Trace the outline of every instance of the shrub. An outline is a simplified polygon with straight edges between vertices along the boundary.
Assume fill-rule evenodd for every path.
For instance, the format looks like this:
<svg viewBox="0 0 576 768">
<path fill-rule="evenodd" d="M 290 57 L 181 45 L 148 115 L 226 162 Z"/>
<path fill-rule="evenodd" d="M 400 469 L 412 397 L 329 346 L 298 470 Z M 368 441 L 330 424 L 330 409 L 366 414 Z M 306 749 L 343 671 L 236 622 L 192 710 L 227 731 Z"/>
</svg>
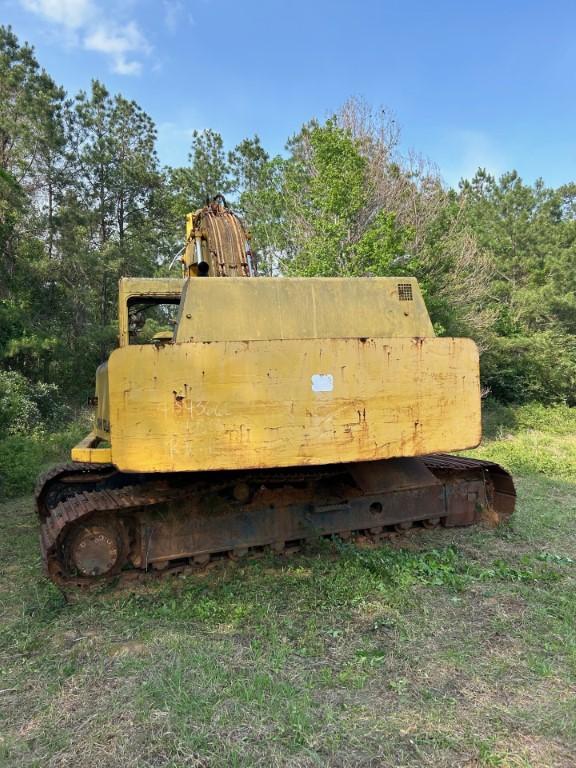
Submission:
<svg viewBox="0 0 576 768">
<path fill-rule="evenodd" d="M 488 387 L 496 399 L 506 403 L 524 403 L 534 401 L 546 404 L 563 403 L 576 406 L 576 340 L 574 336 L 557 331 L 549 330 L 535 333 L 531 336 L 498 337 L 482 356 L 481 364 L 483 384 Z"/>
<path fill-rule="evenodd" d="M 57 385 L 43 382 L 32 382 L 19 372 L 11 370 L 2 370 L 0 374 L 0 432 L 1 436 L 12 435 L 24 435 L 28 436 L 42 434 L 47 427 L 57 426 L 70 420 L 70 410 L 62 404 Z"/>
<path fill-rule="evenodd" d="M 0 439 L 0 498 L 8 498 L 32 492 L 39 475 L 52 464 L 69 460 L 69 449 L 80 440 L 86 432 L 88 427 L 86 420 L 82 419 L 69 425 L 65 429 L 50 435 L 39 433 L 27 435 L 12 435 Z"/>
<path fill-rule="evenodd" d="M 32 395 L 32 385 L 23 375 L 15 371 L 0 371 L 0 429 L 4 435 L 21 435 L 35 433 L 43 429 L 43 420 L 38 406 Z"/>
</svg>

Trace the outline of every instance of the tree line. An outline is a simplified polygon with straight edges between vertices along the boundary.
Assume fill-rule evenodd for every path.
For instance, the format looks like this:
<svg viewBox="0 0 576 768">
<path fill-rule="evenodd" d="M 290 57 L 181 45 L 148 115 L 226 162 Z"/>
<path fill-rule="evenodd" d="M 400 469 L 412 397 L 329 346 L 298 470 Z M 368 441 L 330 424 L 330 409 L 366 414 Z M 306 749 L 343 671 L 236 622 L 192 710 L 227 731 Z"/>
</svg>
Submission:
<svg viewBox="0 0 576 768">
<path fill-rule="evenodd" d="M 251 231 L 260 274 L 318 276 L 412 275 L 419 278 L 437 334 L 473 337 L 480 346 L 484 390 L 502 401 L 576 402 L 576 184 L 550 189 L 541 181 L 526 185 L 514 170 L 496 178 L 481 169 L 456 189 L 446 189 L 435 166 L 418 155 L 401 153 L 397 126 L 390 114 L 352 98 L 327 120 L 312 119 L 287 141 L 285 154 L 270 156 L 256 135 L 227 150 L 221 135 L 210 129 L 194 133 L 186 166 L 162 168 L 156 153 L 156 126 L 139 105 L 93 80 L 89 91 L 70 96 L 40 66 L 30 45 L 20 42 L 10 28 L 0 26 L 0 428 L 9 431 L 28 430 L 33 423 L 62 416 L 63 406 L 80 402 L 92 391 L 95 368 L 116 344 L 116 280 L 122 275 L 169 275 L 169 265 L 184 239 L 184 215 L 218 193 L 225 195 Z"/>
</svg>

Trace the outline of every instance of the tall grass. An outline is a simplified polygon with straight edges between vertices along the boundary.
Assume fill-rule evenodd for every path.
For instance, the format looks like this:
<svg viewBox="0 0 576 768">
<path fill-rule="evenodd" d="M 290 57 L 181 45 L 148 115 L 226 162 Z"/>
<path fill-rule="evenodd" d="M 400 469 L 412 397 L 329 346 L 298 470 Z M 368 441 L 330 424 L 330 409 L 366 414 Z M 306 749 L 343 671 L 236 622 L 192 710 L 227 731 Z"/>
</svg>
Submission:
<svg viewBox="0 0 576 768">
<path fill-rule="evenodd" d="M 87 418 L 84 416 L 66 426 L 60 431 L 50 434 L 41 433 L 7 436 L 0 440 L 0 498 L 11 498 L 31 493 L 37 478 L 45 469 L 58 462 L 68 460 L 71 447 L 77 443 L 89 430 Z"/>
</svg>

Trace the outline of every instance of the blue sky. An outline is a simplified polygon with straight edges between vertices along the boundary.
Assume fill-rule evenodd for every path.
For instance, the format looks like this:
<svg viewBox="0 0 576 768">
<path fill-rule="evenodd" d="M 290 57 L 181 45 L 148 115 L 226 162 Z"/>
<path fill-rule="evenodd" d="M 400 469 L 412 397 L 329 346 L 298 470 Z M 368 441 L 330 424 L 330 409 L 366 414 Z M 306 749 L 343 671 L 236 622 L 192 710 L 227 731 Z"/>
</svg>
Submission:
<svg viewBox="0 0 576 768">
<path fill-rule="evenodd" d="M 109 89 L 135 99 L 154 119 L 158 127 L 160 160 L 171 165 L 185 164 L 192 130 L 210 127 L 221 133 L 228 148 L 257 132 L 270 153 L 281 152 L 287 137 L 313 116 L 324 118 L 350 96 L 360 96 L 375 106 L 390 108 L 401 128 L 403 149 L 420 151 L 438 165 L 445 180 L 452 185 L 481 165 L 496 174 L 515 167 L 529 182 L 540 176 L 551 186 L 576 180 L 576 0 L 433 0 L 366 0 L 362 2 L 219 0 L 0 0 L 0 23 L 11 24 L 19 38 L 35 46 L 40 63 L 71 93 L 88 88 L 92 77 L 102 79 Z"/>
</svg>

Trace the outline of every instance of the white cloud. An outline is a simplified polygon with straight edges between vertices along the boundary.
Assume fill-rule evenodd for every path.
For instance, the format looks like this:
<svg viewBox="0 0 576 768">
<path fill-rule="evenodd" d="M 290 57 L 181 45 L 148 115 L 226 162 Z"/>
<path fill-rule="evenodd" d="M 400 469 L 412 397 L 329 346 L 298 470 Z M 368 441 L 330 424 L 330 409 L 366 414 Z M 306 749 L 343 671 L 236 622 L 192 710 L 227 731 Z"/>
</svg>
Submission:
<svg viewBox="0 0 576 768">
<path fill-rule="evenodd" d="M 142 67 L 141 57 L 151 53 L 151 47 L 134 20 L 122 24 L 117 20 L 107 17 L 104 9 L 97 5 L 95 0 L 20 0 L 23 7 L 41 17 L 48 22 L 74 34 L 75 41 L 86 50 L 101 53 L 109 58 L 113 72 L 123 75 L 136 75 L 141 73 Z"/>
<path fill-rule="evenodd" d="M 134 22 L 130 22 L 122 28 L 106 23 L 100 23 L 85 36 L 83 43 L 87 50 L 95 51 L 111 56 L 113 70 L 119 74 L 130 75 L 139 74 L 142 66 L 141 62 L 131 57 L 137 53 L 150 53 L 150 46 Z"/>
<path fill-rule="evenodd" d="M 41 16 L 47 20 L 64 26 L 70 29 L 77 29 L 89 23 L 96 14 L 96 9 L 91 0 L 21 0 L 22 5 L 28 10 Z"/>
</svg>

